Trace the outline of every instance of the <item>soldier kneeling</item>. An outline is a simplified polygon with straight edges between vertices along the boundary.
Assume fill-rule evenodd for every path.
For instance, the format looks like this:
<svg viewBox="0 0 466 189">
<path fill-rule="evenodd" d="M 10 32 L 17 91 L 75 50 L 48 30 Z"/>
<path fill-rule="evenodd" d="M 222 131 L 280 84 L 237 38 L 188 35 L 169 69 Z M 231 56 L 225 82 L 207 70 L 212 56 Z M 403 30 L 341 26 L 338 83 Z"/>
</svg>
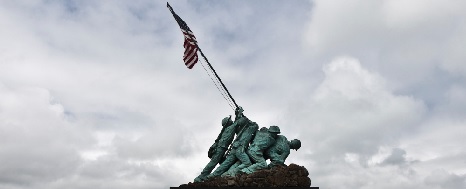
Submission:
<svg viewBox="0 0 466 189">
<path fill-rule="evenodd" d="M 278 136 L 275 143 L 269 148 L 265 151 L 265 154 L 266 158 L 270 159 L 270 161 L 269 168 L 280 165 L 285 165 L 284 163 L 286 158 L 287 158 L 290 153 L 290 149 L 293 149 L 298 150 L 301 146 L 301 141 L 297 139 L 294 139 L 290 141 L 288 141 L 286 137 L 282 135 L 278 135 Z"/>
<path fill-rule="evenodd" d="M 252 160 L 253 160 L 254 164 L 251 165 L 240 170 L 243 172 L 248 173 L 248 174 L 253 172 L 267 167 L 267 165 L 266 161 L 264 157 L 264 151 L 273 145 L 276 141 L 277 136 L 280 132 L 280 130 L 278 126 L 270 126 L 268 130 L 266 127 L 262 127 L 259 131 L 256 132 L 255 137 L 252 143 L 248 148 L 248 149 L 247 153 Z"/>
</svg>

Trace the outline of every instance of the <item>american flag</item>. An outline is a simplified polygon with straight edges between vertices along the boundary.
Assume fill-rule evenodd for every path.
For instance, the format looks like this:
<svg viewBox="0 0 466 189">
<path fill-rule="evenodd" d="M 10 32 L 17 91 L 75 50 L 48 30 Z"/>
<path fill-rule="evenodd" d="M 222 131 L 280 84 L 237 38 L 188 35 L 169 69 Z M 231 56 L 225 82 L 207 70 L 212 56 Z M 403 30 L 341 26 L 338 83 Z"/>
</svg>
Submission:
<svg viewBox="0 0 466 189">
<path fill-rule="evenodd" d="M 179 25 L 184 36 L 184 45 L 183 45 L 185 49 L 183 57 L 185 64 L 189 69 L 192 69 L 195 64 L 196 64 L 198 60 L 198 56 L 197 54 L 198 48 L 196 39 L 193 33 L 187 25 L 173 10 L 171 6 L 167 3 L 167 7 L 169 8 L 175 19 Z"/>
</svg>

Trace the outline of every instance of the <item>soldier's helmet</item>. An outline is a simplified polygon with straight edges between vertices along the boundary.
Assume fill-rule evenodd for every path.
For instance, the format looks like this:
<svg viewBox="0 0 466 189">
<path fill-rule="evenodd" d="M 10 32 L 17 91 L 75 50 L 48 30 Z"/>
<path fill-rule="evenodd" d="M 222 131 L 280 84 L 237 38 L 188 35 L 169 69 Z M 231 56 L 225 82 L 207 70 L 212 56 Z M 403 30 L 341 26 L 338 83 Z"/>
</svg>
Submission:
<svg viewBox="0 0 466 189">
<path fill-rule="evenodd" d="M 232 124 L 231 115 L 229 117 L 225 117 L 222 121 L 222 126 L 227 126 Z"/>
<path fill-rule="evenodd" d="M 298 150 L 301 146 L 301 141 L 298 139 L 294 139 L 290 141 L 290 148 L 293 149 Z"/>
<path fill-rule="evenodd" d="M 278 126 L 270 126 L 268 131 L 272 133 L 278 133 L 276 134 L 280 133 L 280 130 Z"/>
</svg>

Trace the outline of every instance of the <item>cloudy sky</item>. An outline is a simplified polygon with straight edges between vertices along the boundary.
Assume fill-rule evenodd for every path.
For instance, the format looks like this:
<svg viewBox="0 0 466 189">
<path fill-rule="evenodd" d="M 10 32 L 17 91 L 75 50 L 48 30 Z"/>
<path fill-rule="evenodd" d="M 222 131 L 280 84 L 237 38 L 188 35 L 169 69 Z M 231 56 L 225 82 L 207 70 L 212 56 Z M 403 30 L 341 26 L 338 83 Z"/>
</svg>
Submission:
<svg viewBox="0 0 466 189">
<path fill-rule="evenodd" d="M 323 188 L 406 188 L 461 189 L 466 187 L 466 0 L 364 0 L 342 1 L 331 0 L 269 1 L 192 1 L 170 1 L 174 9 L 189 25 L 197 37 L 199 44 L 246 115 L 261 126 L 278 125 L 288 139 L 299 138 L 303 143 L 300 150 L 292 152 L 286 162 L 302 165 L 309 170 L 313 185 Z M 220 94 L 200 63 L 190 70 L 182 64 L 183 37 L 164 1 L 146 0 L 131 1 L 127 0 L 0 0 L 0 189 L 35 188 L 39 189 L 162 188 L 179 185 L 194 180 L 208 161 L 207 151 L 221 129 L 220 122 L 223 117 L 234 113 Z"/>
</svg>

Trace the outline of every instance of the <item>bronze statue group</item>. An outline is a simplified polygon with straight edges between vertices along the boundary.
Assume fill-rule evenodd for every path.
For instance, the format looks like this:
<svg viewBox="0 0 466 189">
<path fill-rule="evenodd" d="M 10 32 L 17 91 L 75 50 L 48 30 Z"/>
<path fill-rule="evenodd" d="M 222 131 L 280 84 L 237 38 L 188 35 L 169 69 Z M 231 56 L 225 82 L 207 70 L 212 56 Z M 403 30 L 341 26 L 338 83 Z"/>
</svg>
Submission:
<svg viewBox="0 0 466 189">
<path fill-rule="evenodd" d="M 244 116 L 242 106 L 235 109 L 235 121 L 231 121 L 231 116 L 225 117 L 222 121 L 222 129 L 214 143 L 210 148 L 208 152 L 208 156 L 211 160 L 204 168 L 199 176 L 194 179 L 194 182 L 200 182 L 213 177 L 222 176 L 233 176 L 240 172 L 248 174 L 261 169 L 283 165 L 290 152 L 290 149 L 298 150 L 301 146 L 300 140 L 296 139 L 289 141 L 284 135 L 279 135 L 280 131 L 279 126 L 262 127 L 260 130 L 257 123 L 253 122 Z M 212 171 L 218 163 L 220 165 L 213 173 Z M 270 164 L 267 165 L 266 159 L 270 159 Z"/>
</svg>

